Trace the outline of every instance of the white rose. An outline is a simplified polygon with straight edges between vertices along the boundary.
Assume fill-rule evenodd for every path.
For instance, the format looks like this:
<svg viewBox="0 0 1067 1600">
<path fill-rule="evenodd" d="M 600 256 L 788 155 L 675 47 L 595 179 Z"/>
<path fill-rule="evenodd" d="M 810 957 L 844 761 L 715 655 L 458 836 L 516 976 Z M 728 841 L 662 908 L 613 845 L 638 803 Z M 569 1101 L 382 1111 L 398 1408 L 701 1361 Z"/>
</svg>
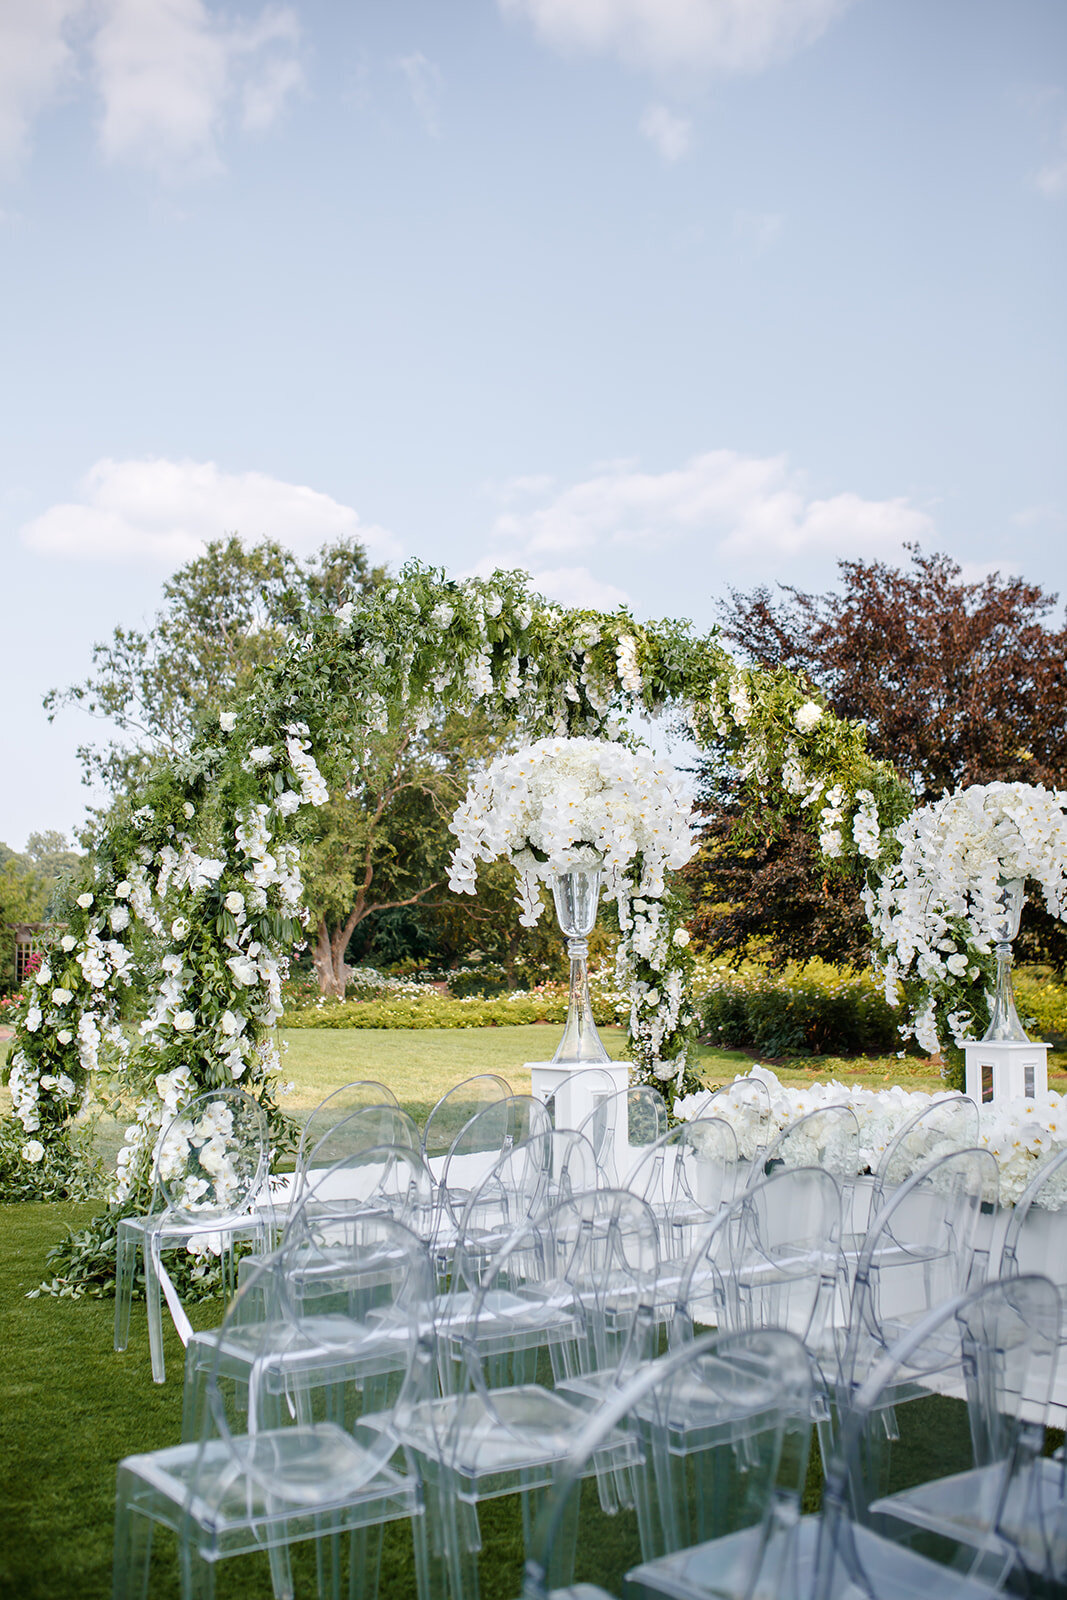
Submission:
<svg viewBox="0 0 1067 1600">
<path fill-rule="evenodd" d="M 672 942 L 675 947 L 680 948 L 684 948 L 689 945 L 691 937 L 687 929 L 683 927 L 679 927 L 674 933 L 672 937 Z"/>
<path fill-rule="evenodd" d="M 78 896 L 77 901 L 78 906 L 84 909 L 88 909 L 93 905 L 94 899 L 92 893 L 87 892 Z"/>
<path fill-rule="evenodd" d="M 231 891 L 225 896 L 223 904 L 226 910 L 235 915 L 242 911 L 245 904 L 244 897 L 239 891 Z"/>
<path fill-rule="evenodd" d="M 26 1031 L 36 1032 L 40 1026 L 42 1019 L 42 1012 L 38 1007 L 34 1006 L 29 1009 L 26 1016 L 25 1023 Z"/>
<path fill-rule="evenodd" d="M 273 760 L 273 750 L 270 745 L 252 747 L 247 758 L 253 767 L 259 767 L 269 765 Z"/>
<path fill-rule="evenodd" d="M 182 806 L 183 815 L 187 820 L 191 820 L 195 815 L 195 808 L 193 804 L 187 801 Z"/>
<path fill-rule="evenodd" d="M 236 713 L 232 712 L 222 712 L 219 716 L 219 721 L 222 731 L 227 732 L 232 732 L 235 727 L 237 718 Z"/>
<path fill-rule="evenodd" d="M 122 931 L 129 925 L 130 917 L 128 910 L 124 906 L 114 905 L 111 910 L 109 918 L 112 930 L 116 932 Z"/>
<path fill-rule="evenodd" d="M 175 940 L 184 940 L 188 935 L 191 927 L 185 918 L 179 917 L 172 922 L 170 931 L 172 936 Z"/>
<path fill-rule="evenodd" d="M 176 1031 L 183 1032 L 190 1032 L 195 1029 L 196 1021 L 194 1013 L 189 1010 L 184 1010 L 175 1014 L 173 1024 Z"/>
<path fill-rule="evenodd" d="M 68 953 L 74 950 L 76 943 L 75 937 L 68 934 L 63 936 L 60 942 L 62 950 Z"/>
<path fill-rule="evenodd" d="M 69 1045 L 72 1041 L 73 1035 L 70 1030 L 63 1029 L 57 1033 L 57 1041 L 62 1045 Z"/>
<path fill-rule="evenodd" d="M 659 1005 L 660 997 L 658 989 L 652 988 L 644 995 L 644 1003 L 646 1007 L 653 1008 Z"/>
<path fill-rule="evenodd" d="M 45 1152 L 43 1144 L 37 1140 L 30 1140 L 21 1147 L 21 1154 L 25 1161 L 36 1164 L 41 1161 Z"/>
<path fill-rule="evenodd" d="M 823 709 L 813 701 L 807 701 L 797 711 L 794 716 L 794 724 L 801 733 L 811 731 L 823 717 Z"/>
<path fill-rule="evenodd" d="M 73 997 L 72 991 L 62 987 L 57 987 L 52 990 L 52 1000 L 56 1005 L 61 1007 L 66 1005 Z"/>
<path fill-rule="evenodd" d="M 115 896 L 119 899 L 124 899 L 129 898 L 131 891 L 131 886 L 128 880 L 123 880 L 115 886 Z"/>
</svg>

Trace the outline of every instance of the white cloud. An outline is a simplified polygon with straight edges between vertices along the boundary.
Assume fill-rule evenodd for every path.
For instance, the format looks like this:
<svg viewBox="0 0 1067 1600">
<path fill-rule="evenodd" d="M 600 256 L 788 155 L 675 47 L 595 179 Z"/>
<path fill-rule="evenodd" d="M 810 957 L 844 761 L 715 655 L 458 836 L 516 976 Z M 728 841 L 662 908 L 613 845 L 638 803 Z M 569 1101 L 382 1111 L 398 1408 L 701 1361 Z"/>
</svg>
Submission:
<svg viewBox="0 0 1067 1600">
<path fill-rule="evenodd" d="M 495 541 L 521 563 L 534 568 L 547 557 L 611 555 L 621 558 L 624 551 L 666 550 L 685 546 L 701 557 L 716 556 L 745 564 L 819 555 L 873 557 L 898 552 L 903 541 L 927 539 L 934 531 L 933 520 L 902 497 L 876 502 L 847 491 L 824 499 L 811 496 L 800 474 L 790 469 L 784 457 L 757 458 L 721 450 L 700 454 L 681 467 L 660 473 L 641 472 L 628 462 L 616 462 L 586 480 L 563 489 L 542 504 L 502 512 L 494 526 Z"/>
<path fill-rule="evenodd" d="M 66 32 L 84 6 L 84 0 L 4 0 L 0 7 L 0 175 L 13 173 L 26 152 L 31 122 L 73 76 L 74 56 Z"/>
<path fill-rule="evenodd" d="M 302 79 L 296 53 L 301 30 L 293 8 L 269 5 L 255 18 L 222 25 L 208 10 L 203 0 L 104 0 L 99 24 L 88 43 L 92 80 L 102 102 L 99 145 L 105 157 L 148 167 L 170 176 L 194 176 L 221 169 L 220 143 L 234 113 L 246 131 L 260 132 L 274 122 Z"/>
<path fill-rule="evenodd" d="M 747 253 L 757 256 L 763 255 L 779 241 L 784 227 L 784 216 L 779 213 L 739 211 L 734 214 L 733 227 L 734 236 L 741 244 Z"/>
<path fill-rule="evenodd" d="M 545 42 L 564 53 L 614 54 L 628 65 L 657 72 L 707 70 L 731 74 L 760 71 L 813 42 L 847 6 L 851 0 L 497 0 L 505 15 L 528 18 Z"/>
<path fill-rule="evenodd" d="M 1038 191 L 1053 199 L 1067 191 L 1067 121 L 1059 129 L 1058 148 L 1053 157 L 1040 168 L 1034 178 L 1034 183 Z"/>
<path fill-rule="evenodd" d="M 439 67 L 420 52 L 415 52 L 409 56 L 400 59 L 397 64 L 404 75 L 412 101 L 429 135 L 434 138 L 440 138 L 439 105 L 443 79 Z"/>
<path fill-rule="evenodd" d="M 526 567 L 533 590 L 549 599 L 566 606 L 592 609 L 610 612 L 632 604 L 631 596 L 623 589 L 594 575 L 587 566 L 564 566 L 552 568 L 541 568 L 535 563 Z M 482 559 L 465 575 L 487 577 L 502 564 L 490 555 Z M 509 570 L 515 565 L 509 563 Z"/>
<path fill-rule="evenodd" d="M 664 161 L 672 163 L 682 158 L 690 150 L 692 127 L 690 120 L 676 115 L 662 105 L 653 104 L 646 109 L 640 120 L 639 130 L 655 147 Z"/>
<path fill-rule="evenodd" d="M 237 533 L 249 541 L 270 537 L 304 555 L 328 541 L 354 537 L 363 543 L 374 560 L 394 560 L 400 552 L 393 536 L 381 527 L 362 524 L 355 510 L 310 487 L 286 483 L 259 472 L 225 473 L 213 462 L 101 459 L 79 484 L 79 499 L 52 507 L 20 529 L 23 543 L 43 554 L 93 561 L 153 564 L 173 569 L 196 556 L 207 541 Z"/>
</svg>

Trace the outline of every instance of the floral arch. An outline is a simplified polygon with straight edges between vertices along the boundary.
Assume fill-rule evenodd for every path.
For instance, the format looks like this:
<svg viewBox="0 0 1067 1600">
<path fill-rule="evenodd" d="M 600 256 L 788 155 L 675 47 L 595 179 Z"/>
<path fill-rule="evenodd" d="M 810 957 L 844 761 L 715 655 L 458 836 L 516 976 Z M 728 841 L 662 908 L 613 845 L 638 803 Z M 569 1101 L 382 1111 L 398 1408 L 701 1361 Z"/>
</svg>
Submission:
<svg viewBox="0 0 1067 1600">
<path fill-rule="evenodd" d="M 894 770 L 868 756 L 863 728 L 832 716 L 792 674 L 739 666 L 713 635 L 699 637 L 683 622 L 638 623 L 624 611 L 608 614 L 553 605 L 531 592 L 523 572 L 460 581 L 414 563 L 392 585 L 315 620 L 259 678 L 245 700 L 202 729 L 187 757 L 158 765 L 141 793 L 115 809 L 82 878 L 67 888 L 62 933 L 20 998 L 9 1064 L 14 1113 L 2 1133 L 22 1164 L 23 1193 L 59 1194 L 73 1163 L 69 1133 L 91 1073 L 119 1083 L 139 1104 L 118 1163 L 112 1201 L 130 1207 L 144 1197 L 157 1130 L 170 1109 L 199 1089 L 237 1082 L 271 1108 L 279 1063 L 272 1031 L 281 1014 L 281 965 L 302 933 L 299 816 L 350 780 L 366 737 L 407 720 L 425 727 L 431 710 L 481 708 L 498 726 L 529 739 L 561 734 L 617 738 L 625 715 L 673 710 L 684 716 L 698 743 L 727 750 L 742 774 L 753 815 L 794 808 L 810 818 L 828 865 L 871 873 L 912 801 Z M 698 1084 L 686 1057 L 693 1026 L 686 993 L 692 959 L 676 932 L 680 908 L 668 889 L 650 921 L 624 943 L 621 959 L 633 992 L 658 1002 L 631 1007 L 631 1050 L 639 1075 L 684 1095 Z"/>
</svg>

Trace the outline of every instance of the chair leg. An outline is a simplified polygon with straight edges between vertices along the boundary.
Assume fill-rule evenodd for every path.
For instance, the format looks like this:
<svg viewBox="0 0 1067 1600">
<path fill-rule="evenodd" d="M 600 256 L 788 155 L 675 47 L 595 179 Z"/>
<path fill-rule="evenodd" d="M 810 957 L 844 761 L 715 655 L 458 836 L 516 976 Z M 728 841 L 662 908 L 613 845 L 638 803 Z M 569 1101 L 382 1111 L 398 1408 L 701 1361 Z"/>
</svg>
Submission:
<svg viewBox="0 0 1067 1600">
<path fill-rule="evenodd" d="M 159 1384 L 165 1383 L 165 1363 L 162 1324 L 162 1294 L 158 1268 L 159 1243 L 152 1235 L 146 1234 L 144 1241 L 144 1260 L 146 1305 L 153 1381 Z"/>
<path fill-rule="evenodd" d="M 120 1466 L 117 1476 L 113 1556 L 113 1600 L 147 1600 L 148 1595 L 153 1527 L 151 1519 L 141 1514 L 133 1505 L 134 1491 L 139 1479 Z"/>
<path fill-rule="evenodd" d="M 128 1347 L 133 1289 L 138 1252 L 142 1242 L 140 1233 L 126 1227 L 124 1219 L 120 1219 L 117 1232 L 116 1253 L 116 1284 L 115 1307 L 114 1348 L 119 1353 Z"/>
</svg>

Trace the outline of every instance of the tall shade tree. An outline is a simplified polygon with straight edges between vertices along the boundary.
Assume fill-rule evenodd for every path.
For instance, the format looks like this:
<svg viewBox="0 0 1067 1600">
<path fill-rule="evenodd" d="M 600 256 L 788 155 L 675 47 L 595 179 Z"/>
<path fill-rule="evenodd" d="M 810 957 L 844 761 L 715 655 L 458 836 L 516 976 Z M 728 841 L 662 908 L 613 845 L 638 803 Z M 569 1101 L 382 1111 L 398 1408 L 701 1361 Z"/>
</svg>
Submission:
<svg viewBox="0 0 1067 1600">
<path fill-rule="evenodd" d="M 864 724 L 871 755 L 892 762 L 922 805 L 961 785 L 1017 780 L 1060 788 L 1067 784 L 1067 628 L 1053 621 L 1057 598 L 1021 578 L 996 574 L 968 582 L 952 558 L 910 546 L 908 567 L 854 560 L 840 561 L 841 588 L 816 595 L 788 586 L 732 593 L 720 608 L 723 633 L 748 661 L 804 673 L 838 715 Z M 700 854 L 686 870 L 697 907 L 695 929 L 700 942 L 714 954 L 760 950 L 774 961 L 809 956 L 857 964 L 865 959 L 870 937 L 854 883 L 828 876 L 804 825 L 787 817 L 771 835 L 756 835 L 742 824 L 736 776 L 722 758 L 703 760 L 698 780 L 707 826 Z M 1064 929 L 1033 903 L 1024 920 L 1019 953 L 1062 966 L 1067 959 Z"/>
<path fill-rule="evenodd" d="M 234 537 L 214 542 L 163 584 L 163 605 L 148 630 L 116 629 L 110 640 L 93 646 L 91 675 L 84 683 L 49 693 L 45 703 L 50 715 L 73 705 L 107 721 L 119 736 L 80 749 L 86 783 L 102 784 L 115 796 L 131 791 L 155 759 L 188 751 L 198 728 L 241 701 L 259 667 L 275 659 L 299 629 L 381 583 L 385 572 L 371 567 L 361 546 L 348 542 L 329 545 L 305 563 L 272 540 L 249 545 Z M 416 904 L 445 884 L 450 837 L 446 824 L 464 790 L 470 760 L 484 753 L 485 731 L 438 719 L 429 726 L 373 735 L 372 759 L 361 766 L 362 780 L 307 820 L 303 844 L 313 961 L 321 992 L 336 994 L 345 990 L 345 953 L 354 930 L 381 910 Z"/>
<path fill-rule="evenodd" d="M 297 628 L 324 609 L 336 609 L 349 594 L 368 592 L 383 580 L 385 570 L 371 568 L 363 548 L 351 540 L 329 545 L 305 563 L 270 539 L 248 544 L 233 536 L 213 542 L 163 584 L 163 603 L 148 630 L 116 628 L 110 639 L 92 646 L 92 671 L 84 683 L 50 691 L 43 702 L 51 720 L 63 707 L 76 706 L 119 732 L 102 743 L 87 743 L 79 749 L 86 784 L 100 785 L 113 795 L 124 793 L 142 779 L 154 759 L 184 753 L 203 720 L 244 697 L 258 668 L 274 659 Z"/>
</svg>

